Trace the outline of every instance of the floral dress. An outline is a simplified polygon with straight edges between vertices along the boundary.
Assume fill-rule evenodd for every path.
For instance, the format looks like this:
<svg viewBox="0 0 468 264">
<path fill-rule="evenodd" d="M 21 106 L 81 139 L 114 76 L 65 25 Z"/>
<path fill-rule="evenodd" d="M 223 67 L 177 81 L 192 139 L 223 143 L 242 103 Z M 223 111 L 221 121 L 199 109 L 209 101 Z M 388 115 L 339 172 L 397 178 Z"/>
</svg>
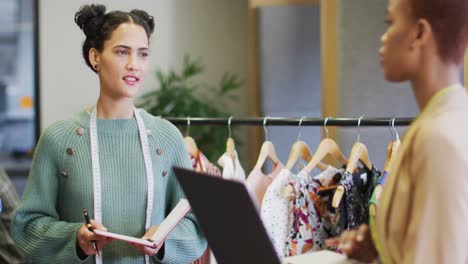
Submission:
<svg viewBox="0 0 468 264">
<path fill-rule="evenodd" d="M 343 170 L 338 170 L 330 166 L 324 171 L 312 179 L 303 169 L 297 176 L 296 181 L 289 183 L 293 186 L 295 193 L 295 197 L 291 202 L 292 223 L 286 243 L 287 252 L 288 256 L 292 256 L 299 255 L 325 248 L 325 240 L 337 235 L 336 228 L 338 225 L 338 216 L 331 207 L 331 196 L 320 196 L 318 192 L 320 187 L 324 187 L 336 184 L 335 176 L 337 173 L 341 177 Z"/>
</svg>

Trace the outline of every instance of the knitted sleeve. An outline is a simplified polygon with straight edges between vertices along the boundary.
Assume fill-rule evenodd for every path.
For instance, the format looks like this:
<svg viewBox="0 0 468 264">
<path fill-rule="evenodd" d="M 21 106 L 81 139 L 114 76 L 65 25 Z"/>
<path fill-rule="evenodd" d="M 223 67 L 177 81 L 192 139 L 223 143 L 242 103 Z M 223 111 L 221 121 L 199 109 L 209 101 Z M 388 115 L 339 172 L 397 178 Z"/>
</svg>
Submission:
<svg viewBox="0 0 468 264">
<path fill-rule="evenodd" d="M 170 234 L 166 240 L 163 248 L 160 253 L 155 256 L 156 260 L 162 263 L 186 263 L 195 260 L 203 254 L 207 246 L 206 241 L 201 233 L 201 230 L 193 213 L 189 213 L 174 229 Z M 166 121 L 169 132 L 167 137 L 171 144 L 173 153 L 173 159 L 172 166 L 181 167 L 191 169 L 191 163 L 187 149 L 184 143 L 180 131 L 174 126 Z M 166 193 L 166 216 L 177 204 L 180 199 L 185 197 L 183 191 L 176 178 L 172 169 L 168 175 L 168 181 Z"/>
<path fill-rule="evenodd" d="M 58 183 L 57 155 L 60 145 L 57 139 L 62 139 L 61 129 L 54 129 L 50 127 L 44 133 L 41 137 L 36 148 L 29 177 L 22 200 L 14 218 L 12 229 L 12 235 L 19 248 L 25 255 L 29 256 L 33 263 L 78 263 L 82 262 L 78 257 L 75 248 L 77 231 L 83 223 L 72 223 L 61 221 L 56 208 L 59 182 Z"/>
</svg>

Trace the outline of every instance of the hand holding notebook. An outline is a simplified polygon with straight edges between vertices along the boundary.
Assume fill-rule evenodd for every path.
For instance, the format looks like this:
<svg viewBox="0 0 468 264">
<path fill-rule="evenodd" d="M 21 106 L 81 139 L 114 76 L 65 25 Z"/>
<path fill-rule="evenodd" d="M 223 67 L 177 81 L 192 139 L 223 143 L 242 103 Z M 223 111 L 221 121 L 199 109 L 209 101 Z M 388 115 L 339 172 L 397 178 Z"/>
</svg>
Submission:
<svg viewBox="0 0 468 264">
<path fill-rule="evenodd" d="M 148 237 L 151 239 L 143 239 L 104 231 L 95 229 L 94 233 L 102 236 L 124 241 L 149 247 L 156 248 L 161 245 L 169 234 L 174 228 L 185 216 L 191 209 L 189 204 L 186 199 L 181 199 L 177 205 L 161 223 L 158 227 L 154 226 L 150 227 L 145 234 L 144 237 Z"/>
</svg>

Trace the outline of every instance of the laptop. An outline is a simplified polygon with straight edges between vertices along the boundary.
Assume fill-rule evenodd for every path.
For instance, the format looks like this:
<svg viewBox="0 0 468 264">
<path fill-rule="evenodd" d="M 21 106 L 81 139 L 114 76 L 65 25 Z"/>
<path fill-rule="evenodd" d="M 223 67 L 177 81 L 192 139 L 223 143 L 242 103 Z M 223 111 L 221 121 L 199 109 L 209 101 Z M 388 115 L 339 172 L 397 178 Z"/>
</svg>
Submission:
<svg viewBox="0 0 468 264">
<path fill-rule="evenodd" d="M 199 173 L 181 168 L 174 167 L 175 174 L 180 183 L 205 236 L 218 263 L 227 264 L 282 264 L 311 264 L 316 263 L 341 264 L 356 263 L 339 254 L 329 251 L 321 251 L 294 257 L 289 257 L 282 260 L 278 257 L 262 222 L 260 218 L 258 209 L 253 201 L 249 192 L 243 183 L 205 174 Z"/>
</svg>

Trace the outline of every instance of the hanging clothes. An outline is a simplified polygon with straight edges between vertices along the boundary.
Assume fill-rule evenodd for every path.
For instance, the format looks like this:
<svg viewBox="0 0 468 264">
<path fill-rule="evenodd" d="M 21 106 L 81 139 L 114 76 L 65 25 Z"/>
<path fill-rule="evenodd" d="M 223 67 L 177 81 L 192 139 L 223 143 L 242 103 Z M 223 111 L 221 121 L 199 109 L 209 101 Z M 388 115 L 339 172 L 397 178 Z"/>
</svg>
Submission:
<svg viewBox="0 0 468 264">
<path fill-rule="evenodd" d="M 235 154 L 234 159 L 230 157 L 227 153 L 224 153 L 218 160 L 218 165 L 222 167 L 223 168 L 222 173 L 222 175 L 223 179 L 238 180 L 236 181 L 244 182 L 246 177 L 245 178 L 245 173 L 239 161 L 237 151 L 235 151 Z"/>
<path fill-rule="evenodd" d="M 326 187 L 332 184 L 338 184 L 334 181 L 335 175 L 344 172 L 330 166 L 312 179 L 305 170 L 300 171 L 295 181 L 290 183 L 295 192 L 295 197 L 291 202 L 291 207 L 292 223 L 286 243 L 287 251 L 288 256 L 300 255 L 325 248 L 325 240 L 334 236 L 333 227 L 331 229 L 332 221 L 328 212 L 332 207 L 330 198 L 326 196 L 322 198 L 318 193 L 319 187 Z"/>
<path fill-rule="evenodd" d="M 249 175 L 246 181 L 246 185 L 250 192 L 254 195 L 255 201 L 258 207 L 261 208 L 263 198 L 267 189 L 273 181 L 279 174 L 283 168 L 283 163 L 279 162 L 274 165 L 272 172 L 269 174 L 264 174 L 260 168 L 255 167 Z"/>
<path fill-rule="evenodd" d="M 322 232 L 324 232 L 326 238 L 338 237 L 341 232 L 340 223 L 340 216 L 339 211 L 332 206 L 333 192 L 326 194 L 320 194 L 320 206 L 316 206 L 319 210 L 321 216 L 322 226 Z M 337 186 L 342 178 L 344 174 L 345 168 L 337 169 L 330 165 L 327 170 L 321 173 L 314 177 L 314 181 L 319 181 L 321 187 L 333 186 Z M 318 189 L 314 192 L 318 193 Z"/>
<path fill-rule="evenodd" d="M 194 171 L 208 174 L 221 177 L 222 175 L 221 171 L 207 159 L 207 158 L 199 149 L 197 157 L 190 155 L 191 160 Z M 212 260 L 211 252 L 208 246 L 207 248 L 202 256 L 198 259 L 193 262 L 190 263 L 193 264 L 208 264 L 212 263 L 214 264 L 216 263 L 214 259 Z"/>
<path fill-rule="evenodd" d="M 345 191 L 339 206 L 340 218 L 340 226 L 341 230 L 350 229 L 357 229 L 362 224 L 368 224 L 369 216 L 369 201 L 377 180 L 381 173 L 373 166 L 371 170 L 361 166 L 356 173 L 345 172 L 343 177 L 339 183 L 344 187 Z"/>
<path fill-rule="evenodd" d="M 198 149 L 198 153 L 197 157 L 190 155 L 190 158 L 192 162 L 192 166 L 194 170 L 194 171 L 204 173 L 210 174 L 216 176 L 220 176 L 222 175 L 220 170 L 208 160 L 206 156 L 199 150 Z"/>
<path fill-rule="evenodd" d="M 291 223 L 290 202 L 282 197 L 282 192 L 289 182 L 293 180 L 295 176 L 292 172 L 284 168 L 283 168 L 278 175 L 269 186 L 266 191 L 262 201 L 261 213 L 261 217 L 267 232 L 269 235 L 275 250 L 279 257 L 282 258 L 286 256 L 286 241 Z"/>
</svg>

